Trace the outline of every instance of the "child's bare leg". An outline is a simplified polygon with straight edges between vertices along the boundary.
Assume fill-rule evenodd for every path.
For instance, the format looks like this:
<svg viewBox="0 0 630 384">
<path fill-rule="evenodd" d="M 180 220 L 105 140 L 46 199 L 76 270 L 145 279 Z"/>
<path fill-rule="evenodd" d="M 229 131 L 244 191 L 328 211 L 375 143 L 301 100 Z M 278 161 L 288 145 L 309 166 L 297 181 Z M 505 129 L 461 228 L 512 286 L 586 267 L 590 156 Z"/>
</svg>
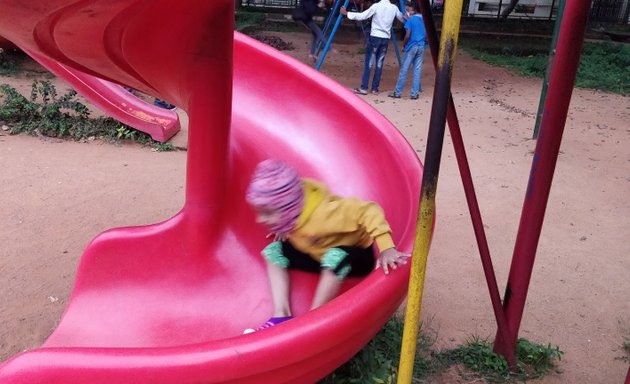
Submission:
<svg viewBox="0 0 630 384">
<path fill-rule="evenodd" d="M 272 295 L 273 309 L 273 317 L 286 317 L 292 315 L 290 306 L 289 297 L 290 282 L 289 273 L 287 269 L 267 261 L 267 268 L 270 285 Z"/>
<path fill-rule="evenodd" d="M 314 309 L 326 303 L 334 298 L 338 294 L 341 282 L 336 274 L 331 270 L 331 269 L 325 268 L 320 272 L 320 277 L 313 300 L 312 304 L 311 309 Z"/>
</svg>

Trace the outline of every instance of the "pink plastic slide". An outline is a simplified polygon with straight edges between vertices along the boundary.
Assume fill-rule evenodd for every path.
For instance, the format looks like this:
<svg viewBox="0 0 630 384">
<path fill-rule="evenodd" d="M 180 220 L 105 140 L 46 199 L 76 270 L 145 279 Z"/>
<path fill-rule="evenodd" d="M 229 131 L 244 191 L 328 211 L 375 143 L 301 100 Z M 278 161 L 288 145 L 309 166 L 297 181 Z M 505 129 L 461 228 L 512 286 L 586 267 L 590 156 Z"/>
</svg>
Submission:
<svg viewBox="0 0 630 384">
<path fill-rule="evenodd" d="M 75 383 L 79 384 L 312 383 L 325 376 L 360 350 L 393 314 L 405 296 L 409 272 L 408 264 L 387 276 L 378 270 L 362 280 L 347 281 L 343 294 L 316 310 L 307 311 L 318 276 L 295 271 L 292 300 L 297 317 L 272 329 L 242 336 L 242 330 L 262 323 L 270 316 L 271 304 L 263 259 L 258 252 L 268 243 L 265 230 L 254 222 L 254 214 L 244 201 L 244 191 L 256 163 L 271 156 L 292 163 L 304 175 L 325 181 L 335 193 L 375 200 L 383 206 L 400 250 L 412 250 L 422 169 L 414 150 L 383 116 L 339 84 L 303 64 L 263 44 L 233 32 L 233 0 L 192 0 L 175 5 L 169 0 L 0 0 L 1 21 L 0 34 L 26 49 L 80 71 L 129 86 L 177 103 L 190 117 L 185 205 L 177 215 L 159 224 L 113 229 L 97 236 L 84 251 L 69 304 L 58 327 L 41 348 L 21 353 L 0 366 L 0 383 Z"/>
<path fill-rule="evenodd" d="M 68 82 L 75 90 L 85 97 L 94 105 L 110 116 L 127 125 L 148 134 L 155 140 L 161 142 L 166 142 L 181 129 L 178 116 L 176 112 L 152 105 L 135 96 L 119 85 L 79 71 L 66 66 L 58 62 L 32 51 L 25 51 L 32 57 L 51 72 Z"/>
</svg>

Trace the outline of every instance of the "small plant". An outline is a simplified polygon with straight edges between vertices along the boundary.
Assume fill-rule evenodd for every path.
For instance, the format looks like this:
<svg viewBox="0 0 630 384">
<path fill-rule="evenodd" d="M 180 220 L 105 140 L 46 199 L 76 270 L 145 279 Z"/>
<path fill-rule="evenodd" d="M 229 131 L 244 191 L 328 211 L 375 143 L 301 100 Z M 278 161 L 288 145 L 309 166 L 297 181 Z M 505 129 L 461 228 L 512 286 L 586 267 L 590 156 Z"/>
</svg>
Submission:
<svg viewBox="0 0 630 384">
<path fill-rule="evenodd" d="M 494 352 L 492 343 L 474 336 L 465 344 L 454 350 L 444 352 L 454 360 L 460 362 L 469 369 L 479 374 L 487 380 L 494 382 L 509 382 L 513 380 L 522 381 L 534 378 L 540 378 L 556 366 L 556 361 L 561 359 L 563 352 L 556 346 L 535 344 L 523 339 L 517 339 L 516 354 L 517 365 L 514 371 L 511 371 L 505 359 Z"/>
<path fill-rule="evenodd" d="M 28 99 L 13 88 L 6 84 L 0 84 L 0 120 L 9 125 L 11 134 L 25 133 L 33 135 L 80 140 L 99 138 L 109 141 L 132 140 L 144 145 L 152 146 L 158 151 L 170 151 L 176 148 L 169 143 L 160 143 L 155 141 L 147 134 L 124 125 L 109 117 L 89 118 L 90 112 L 87 106 L 76 99 L 76 91 L 71 90 L 59 96 L 53 84 L 48 81 L 35 80 L 32 85 L 31 93 Z"/>
<path fill-rule="evenodd" d="M 16 54 L 11 52 L 8 52 L 0 48 L 0 76 L 10 76 L 15 75 L 19 68 L 20 64 L 17 59 Z"/>
<path fill-rule="evenodd" d="M 466 344 L 461 346 L 454 351 L 454 357 L 466 366 L 466 367 L 475 372 L 479 373 L 483 376 L 495 381 L 506 380 L 509 376 L 509 368 L 507 363 L 503 357 L 493 352 L 492 344 L 486 340 L 482 340 L 477 337 L 473 337 Z"/>
<path fill-rule="evenodd" d="M 136 133 L 137 131 L 130 128 L 124 125 L 122 125 L 116 129 L 116 137 L 117 139 L 134 140 L 136 139 Z"/>
<path fill-rule="evenodd" d="M 261 24 L 265 22 L 265 14 L 260 12 L 254 12 L 240 11 L 235 14 L 235 30 L 242 32 L 258 29 Z"/>
<path fill-rule="evenodd" d="M 177 149 L 173 144 L 169 142 L 164 143 L 158 142 L 153 143 L 153 147 L 156 151 L 161 152 L 175 151 Z"/>
<path fill-rule="evenodd" d="M 516 356 L 519 371 L 528 378 L 537 378 L 541 377 L 556 366 L 556 360 L 561 360 L 563 353 L 558 346 L 552 346 L 548 344 L 545 346 L 540 344 L 532 343 L 525 339 L 517 339 Z"/>
<path fill-rule="evenodd" d="M 621 332 L 622 336 L 621 351 L 623 355 L 615 358 L 617 360 L 624 361 L 622 362 L 629 363 L 630 361 L 630 323 L 626 320 L 619 319 L 618 322 L 619 331 Z"/>
<path fill-rule="evenodd" d="M 431 349 L 437 338 L 437 333 L 420 329 L 418 339 L 417 350 L 415 358 L 413 383 L 427 383 L 453 365 L 461 364 L 485 381 L 507 383 L 541 377 L 555 367 L 556 360 L 560 360 L 563 353 L 558 347 L 540 345 L 523 339 L 517 341 L 516 351 L 517 365 L 514 371 L 510 371 L 507 363 L 503 357 L 493 352 L 493 345 L 488 341 L 474 336 L 465 344 L 454 349 L 435 351 Z M 345 364 L 318 383 L 321 384 L 354 383 L 360 384 L 375 383 L 396 383 L 404 322 L 399 317 L 393 317 L 366 347 Z"/>
<path fill-rule="evenodd" d="M 402 341 L 403 322 L 399 317 L 394 317 L 389 321 L 370 343 L 349 361 L 318 383 L 320 384 L 355 383 L 361 384 L 374 383 L 395 383 L 396 381 Z M 445 366 L 441 360 L 431 358 L 432 354 L 429 350 L 435 341 L 436 335 L 421 330 L 419 333 L 416 357 L 414 363 L 415 380 L 423 380 L 442 370 Z"/>
</svg>

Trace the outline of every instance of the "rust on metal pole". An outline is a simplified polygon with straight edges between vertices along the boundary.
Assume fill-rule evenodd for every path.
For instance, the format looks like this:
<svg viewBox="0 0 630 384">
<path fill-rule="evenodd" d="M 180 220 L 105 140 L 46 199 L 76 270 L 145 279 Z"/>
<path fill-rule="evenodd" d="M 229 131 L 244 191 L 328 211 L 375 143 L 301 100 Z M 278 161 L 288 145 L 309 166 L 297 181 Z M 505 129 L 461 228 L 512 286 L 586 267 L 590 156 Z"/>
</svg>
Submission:
<svg viewBox="0 0 630 384">
<path fill-rule="evenodd" d="M 457 44 L 462 6 L 462 0 L 449 0 L 446 4 L 444 15 L 439 57 L 426 149 L 418 216 L 414 245 L 409 286 L 402 347 L 398 375 L 398 384 L 407 384 L 411 383 L 413 372 L 420 315 L 424 279 L 430 244 L 431 230 L 434 221 L 435 201 L 441 156 L 443 144 L 452 73 Z"/>
<path fill-rule="evenodd" d="M 557 50 L 552 67 L 548 92 L 543 111 L 538 139 L 532 163 L 526 194 L 523 205 L 508 281 L 504 298 L 504 307 L 508 323 L 511 339 L 515 342 L 517 338 L 524 308 L 549 195 L 575 80 L 591 2 L 587 0 L 566 1 L 564 17 L 561 24 Z M 500 353 L 509 347 L 498 338 L 495 342 L 495 351 Z"/>
<path fill-rule="evenodd" d="M 473 227 L 488 288 L 498 330 L 498 334 L 508 342 L 510 341 L 506 318 L 503 309 L 500 295 L 487 240 L 470 169 L 454 102 L 451 92 L 449 96 L 449 103 L 447 113 L 447 121 L 463 185 Z M 433 17 L 428 0 L 416 0 L 422 13 L 433 60 L 434 65 L 437 69 L 438 46 L 439 40 Z M 514 367 L 516 363 L 513 346 L 506 351 L 504 356 L 510 367 Z"/>
</svg>

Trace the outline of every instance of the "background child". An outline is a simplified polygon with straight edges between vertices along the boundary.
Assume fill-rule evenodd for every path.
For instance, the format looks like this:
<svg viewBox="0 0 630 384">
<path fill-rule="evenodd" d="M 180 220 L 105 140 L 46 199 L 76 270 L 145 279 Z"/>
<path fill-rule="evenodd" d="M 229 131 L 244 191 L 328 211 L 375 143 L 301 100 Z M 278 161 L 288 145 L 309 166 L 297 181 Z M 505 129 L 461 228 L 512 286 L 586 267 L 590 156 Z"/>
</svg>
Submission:
<svg viewBox="0 0 630 384">
<path fill-rule="evenodd" d="M 271 327 L 292 318 L 289 297 L 289 269 L 298 269 L 321 274 L 312 303 L 311 309 L 321 306 L 336 296 L 343 281 L 347 276 L 365 276 L 374 269 L 375 260 L 372 246 L 375 242 L 381 254 L 376 263 L 376 268 L 382 268 L 385 274 L 399 265 L 406 264 L 409 254 L 399 252 L 394 246 L 389 225 L 385 219 L 383 211 L 376 203 L 353 198 L 341 198 L 331 194 L 323 184 L 309 179 L 302 179 L 294 168 L 278 160 L 265 160 L 258 165 L 247 191 L 246 200 L 256 211 L 256 220 L 270 229 L 276 239 L 261 252 L 266 260 L 273 305 L 273 316 L 255 331 Z M 255 332 L 249 328 L 245 333 Z"/>
<path fill-rule="evenodd" d="M 323 0 L 302 0 L 300 4 L 293 12 L 292 15 L 293 20 L 297 22 L 301 22 L 312 32 L 312 39 L 309 54 L 309 58 L 314 62 L 317 60 L 316 53 L 317 48 L 323 38 L 323 32 L 313 18 L 318 8 L 324 8 L 325 4 Z"/>
<path fill-rule="evenodd" d="M 368 93 L 368 85 L 371 72 L 370 62 L 373 55 L 375 58 L 375 70 L 371 88 L 371 92 L 375 94 L 379 93 L 380 80 L 385 57 L 387 53 L 393 23 L 395 18 L 402 22 L 405 21 L 402 14 L 396 5 L 392 4 L 389 0 L 383 0 L 375 3 L 366 10 L 360 13 L 354 12 L 349 12 L 342 6 L 340 9 L 340 13 L 347 16 L 349 20 L 364 20 L 372 18 L 370 33 L 366 47 L 363 74 L 360 88 L 355 88 L 354 93 L 365 95 Z"/>
<path fill-rule="evenodd" d="M 404 27 L 406 32 L 403 42 L 403 47 L 404 54 L 396 86 L 394 92 L 389 94 L 388 97 L 400 98 L 407 78 L 409 67 L 413 64 L 413 74 L 411 90 L 411 99 L 418 99 L 421 88 L 421 73 L 424 57 L 424 52 L 426 44 L 426 32 L 422 16 L 419 12 L 417 5 L 409 1 L 406 4 L 406 10 L 409 17 L 405 23 Z"/>
</svg>

